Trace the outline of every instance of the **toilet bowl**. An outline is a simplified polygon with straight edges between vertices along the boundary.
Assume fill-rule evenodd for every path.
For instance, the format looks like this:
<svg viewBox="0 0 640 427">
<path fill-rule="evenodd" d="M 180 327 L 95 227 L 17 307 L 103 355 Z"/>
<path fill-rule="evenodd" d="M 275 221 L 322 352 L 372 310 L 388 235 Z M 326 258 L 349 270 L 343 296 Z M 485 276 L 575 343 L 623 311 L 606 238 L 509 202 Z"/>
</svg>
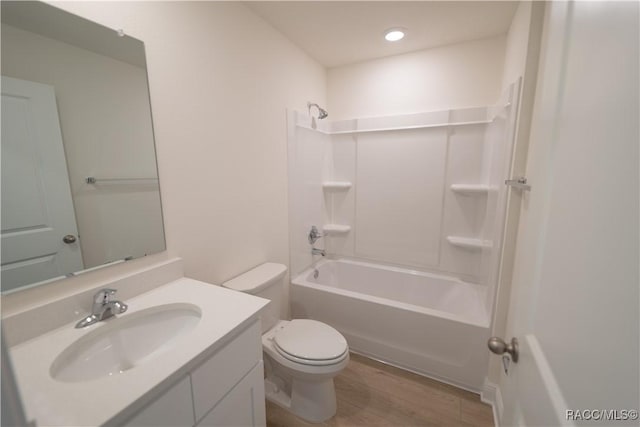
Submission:
<svg viewBox="0 0 640 427">
<path fill-rule="evenodd" d="M 281 284 L 286 272 L 286 266 L 273 263 L 265 263 L 223 284 L 225 287 L 269 299 L 270 303 L 262 314 L 262 341 L 265 371 L 265 394 L 267 399 L 300 417 L 311 422 L 322 422 L 335 415 L 337 406 L 333 378 L 345 368 L 349 361 L 349 353 L 346 339 L 336 330 L 327 324 L 309 319 L 280 320 Z"/>
</svg>

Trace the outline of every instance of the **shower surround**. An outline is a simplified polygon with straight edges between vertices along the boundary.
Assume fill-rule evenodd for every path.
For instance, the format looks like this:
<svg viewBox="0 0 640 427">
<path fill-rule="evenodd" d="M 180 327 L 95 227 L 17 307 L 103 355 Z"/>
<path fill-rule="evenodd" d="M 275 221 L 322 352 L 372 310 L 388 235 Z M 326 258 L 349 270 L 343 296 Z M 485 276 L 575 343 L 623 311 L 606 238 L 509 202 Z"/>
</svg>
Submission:
<svg viewBox="0 0 640 427">
<path fill-rule="evenodd" d="M 448 110 L 406 115 L 337 121 L 315 120 L 305 114 L 289 111 L 289 191 L 292 316 L 309 317 L 331 324 L 346 336 L 352 349 L 379 359 L 478 392 L 486 373 L 486 342 L 493 310 L 504 222 L 506 191 L 504 180 L 508 178 L 517 112 L 519 87 L 518 82 L 511 86 L 496 106 Z M 325 236 L 313 246 L 325 250 L 330 261 L 313 254 L 307 236 L 314 224 Z M 424 339 L 418 346 L 414 342 L 418 336 L 450 336 L 450 340 Z M 463 346 L 449 345 L 451 340 L 467 343 Z M 430 301 L 446 301 L 446 308 Z M 371 325 L 388 325 L 376 331 Z"/>
</svg>

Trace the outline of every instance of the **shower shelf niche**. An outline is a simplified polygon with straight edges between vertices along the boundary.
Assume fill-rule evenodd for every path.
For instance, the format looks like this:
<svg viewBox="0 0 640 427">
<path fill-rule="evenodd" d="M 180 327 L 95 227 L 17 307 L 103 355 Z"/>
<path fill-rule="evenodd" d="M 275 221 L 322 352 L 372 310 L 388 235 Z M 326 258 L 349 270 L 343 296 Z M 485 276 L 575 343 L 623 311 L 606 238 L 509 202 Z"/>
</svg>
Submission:
<svg viewBox="0 0 640 427">
<path fill-rule="evenodd" d="M 475 195 L 487 195 L 489 191 L 489 186 L 482 184 L 452 184 L 450 187 L 453 192 L 464 194 Z"/>
<path fill-rule="evenodd" d="M 323 226 L 323 231 L 328 234 L 345 234 L 351 231 L 351 227 L 347 225 L 333 224 L 326 224 L 324 225 Z"/>
<path fill-rule="evenodd" d="M 327 181 L 322 184 L 324 190 L 347 190 L 351 188 L 352 184 L 351 182 L 345 181 Z"/>
<path fill-rule="evenodd" d="M 492 248 L 492 241 L 475 238 L 471 238 L 456 236 L 447 236 L 447 241 L 451 244 L 455 246 L 471 249 L 477 250 L 485 248 Z"/>
</svg>

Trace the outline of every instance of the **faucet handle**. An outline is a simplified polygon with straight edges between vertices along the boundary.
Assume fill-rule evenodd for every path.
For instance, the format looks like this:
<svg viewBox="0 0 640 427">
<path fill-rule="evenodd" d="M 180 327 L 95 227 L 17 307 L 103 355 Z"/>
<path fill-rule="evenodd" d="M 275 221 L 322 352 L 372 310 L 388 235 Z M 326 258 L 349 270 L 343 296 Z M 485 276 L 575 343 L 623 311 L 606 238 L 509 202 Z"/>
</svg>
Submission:
<svg viewBox="0 0 640 427">
<path fill-rule="evenodd" d="M 96 304 L 103 305 L 111 301 L 111 297 L 116 294 L 117 290 L 115 289 L 106 288 L 99 290 L 94 296 L 94 303 Z"/>
<path fill-rule="evenodd" d="M 111 317 L 115 314 L 123 313 L 128 309 L 127 305 L 119 301 L 112 300 L 117 291 L 116 289 L 104 288 L 94 294 L 94 298 L 92 307 L 91 314 L 76 324 L 76 328 L 82 328 Z"/>
<path fill-rule="evenodd" d="M 115 301 L 111 303 L 113 304 L 112 311 L 114 314 L 120 314 L 126 312 L 128 308 L 128 305 L 122 302 L 118 301 Z"/>
<path fill-rule="evenodd" d="M 316 225 L 312 225 L 311 229 L 308 235 L 308 240 L 311 245 L 312 245 L 319 239 L 323 237 L 323 233 L 317 229 Z"/>
</svg>

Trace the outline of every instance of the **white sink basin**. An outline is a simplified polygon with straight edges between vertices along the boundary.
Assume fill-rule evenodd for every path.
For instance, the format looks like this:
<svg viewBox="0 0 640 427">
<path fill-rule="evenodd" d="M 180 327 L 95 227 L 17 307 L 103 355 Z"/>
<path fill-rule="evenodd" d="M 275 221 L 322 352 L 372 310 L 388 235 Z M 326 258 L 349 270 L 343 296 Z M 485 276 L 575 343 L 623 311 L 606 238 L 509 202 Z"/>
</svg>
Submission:
<svg viewBox="0 0 640 427">
<path fill-rule="evenodd" d="M 64 382 L 83 382 L 107 376 L 117 375 L 141 365 L 175 345 L 176 339 L 192 331 L 200 320 L 202 313 L 196 305 L 184 303 L 162 305 L 145 309 L 122 317 L 113 318 L 95 325 L 97 329 L 85 335 L 70 345 L 56 357 L 50 368 L 50 374 L 54 379 Z"/>
</svg>

